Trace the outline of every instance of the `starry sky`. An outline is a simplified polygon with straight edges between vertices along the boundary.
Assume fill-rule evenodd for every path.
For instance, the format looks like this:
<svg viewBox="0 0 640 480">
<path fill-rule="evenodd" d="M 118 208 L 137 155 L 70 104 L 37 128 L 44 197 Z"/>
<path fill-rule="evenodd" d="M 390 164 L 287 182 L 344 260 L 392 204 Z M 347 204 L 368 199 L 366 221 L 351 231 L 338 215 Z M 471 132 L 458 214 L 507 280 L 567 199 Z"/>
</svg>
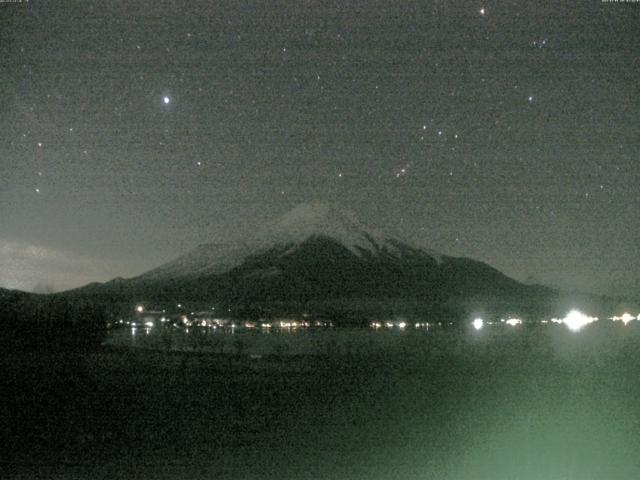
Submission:
<svg viewBox="0 0 640 480">
<path fill-rule="evenodd" d="M 305 201 L 328 200 L 352 209 L 365 222 L 442 253 L 481 259 L 519 280 L 601 293 L 635 295 L 640 289 L 640 81 L 640 3 L 585 1 L 307 1 L 25 1 L 0 4 L 0 286 L 34 291 L 52 291 L 144 272 L 205 242 L 232 242 L 249 235 L 257 226 Z"/>
</svg>

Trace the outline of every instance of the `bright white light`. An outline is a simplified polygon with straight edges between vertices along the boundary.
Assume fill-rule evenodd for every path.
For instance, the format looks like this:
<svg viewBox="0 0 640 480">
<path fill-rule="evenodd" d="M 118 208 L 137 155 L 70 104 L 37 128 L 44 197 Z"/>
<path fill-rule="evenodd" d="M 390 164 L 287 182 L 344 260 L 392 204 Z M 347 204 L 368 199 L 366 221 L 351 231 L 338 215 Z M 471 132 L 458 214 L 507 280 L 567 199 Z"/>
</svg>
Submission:
<svg viewBox="0 0 640 480">
<path fill-rule="evenodd" d="M 618 317 L 619 316 L 615 316 L 611 318 L 614 321 L 622 321 L 624 325 L 626 325 L 631 321 L 635 319 L 635 317 L 634 317 L 627 312 L 625 312 L 622 316 Z M 640 315 L 638 318 L 640 319 Z"/>
<path fill-rule="evenodd" d="M 148 327 L 152 327 L 154 326 L 154 322 L 150 321 L 146 321 L 148 322 L 145 322 L 145 326 Z"/>
<path fill-rule="evenodd" d="M 167 96 L 166 95 L 163 99 L 164 104 L 169 104 L 170 102 L 170 98 Z"/>
<path fill-rule="evenodd" d="M 522 320 L 517 318 L 510 318 L 505 321 L 506 324 L 510 326 L 515 326 L 520 325 L 522 324 Z"/>
<path fill-rule="evenodd" d="M 481 15 L 485 15 L 486 11 L 485 8 L 481 8 L 479 11 Z"/>
<path fill-rule="evenodd" d="M 597 320 L 597 318 L 588 316 L 577 310 L 572 310 L 567 314 L 563 320 L 563 322 L 569 329 L 573 331 L 577 331 L 584 327 L 584 326 Z"/>
<path fill-rule="evenodd" d="M 478 330 L 482 329 L 484 325 L 484 322 L 482 318 L 477 318 L 473 320 L 472 324 L 475 329 Z"/>
<path fill-rule="evenodd" d="M 399 328 L 404 329 L 406 327 L 406 323 L 404 322 L 400 322 L 398 325 Z"/>
<path fill-rule="evenodd" d="M 634 320 L 634 317 L 628 313 L 626 311 L 622 316 L 621 320 L 626 326 L 630 321 Z"/>
<path fill-rule="evenodd" d="M 142 313 L 144 311 L 144 307 L 142 305 L 138 305 L 137 307 L 136 305 L 136 310 L 138 313 Z"/>
</svg>

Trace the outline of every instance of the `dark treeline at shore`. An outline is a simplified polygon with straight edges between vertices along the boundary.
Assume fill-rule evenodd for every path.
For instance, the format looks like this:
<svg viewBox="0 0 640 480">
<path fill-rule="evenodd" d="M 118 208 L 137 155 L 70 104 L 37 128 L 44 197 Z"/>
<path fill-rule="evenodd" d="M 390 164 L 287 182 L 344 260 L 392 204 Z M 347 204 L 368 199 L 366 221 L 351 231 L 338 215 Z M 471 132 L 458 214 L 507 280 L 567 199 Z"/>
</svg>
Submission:
<svg viewBox="0 0 640 480">
<path fill-rule="evenodd" d="M 88 349 L 99 345 L 104 338 L 108 316 L 105 305 L 80 298 L 69 298 L 53 295 L 37 295 L 14 291 L 3 291 L 0 297 L 0 323 L 3 333 L 0 339 L 3 348 L 12 350 L 33 349 L 53 350 L 58 349 Z"/>
</svg>

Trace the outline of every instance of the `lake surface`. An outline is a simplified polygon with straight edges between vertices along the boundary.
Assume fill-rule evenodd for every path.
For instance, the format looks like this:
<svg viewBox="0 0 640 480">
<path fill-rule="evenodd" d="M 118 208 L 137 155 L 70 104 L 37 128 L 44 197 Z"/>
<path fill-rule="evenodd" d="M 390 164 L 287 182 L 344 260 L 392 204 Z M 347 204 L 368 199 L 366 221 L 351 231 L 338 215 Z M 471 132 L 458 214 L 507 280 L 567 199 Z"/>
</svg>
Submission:
<svg viewBox="0 0 640 480">
<path fill-rule="evenodd" d="M 110 346 L 140 348 L 170 351 L 185 351 L 209 353 L 260 355 L 363 355 L 379 353 L 401 353 L 409 351 L 415 352 L 423 349 L 427 340 L 439 339 L 443 341 L 454 338 L 445 327 L 419 328 L 387 328 L 383 329 L 322 327 L 294 328 L 254 328 L 250 329 L 225 327 L 216 329 L 199 327 L 183 328 L 176 328 L 172 326 L 121 328 L 111 330 L 104 344 Z"/>
<path fill-rule="evenodd" d="M 260 332 L 215 332 L 206 341 L 181 331 L 171 332 L 170 342 L 158 331 L 113 331 L 107 342 L 111 345 L 134 345 L 139 348 L 112 348 L 63 360 L 34 355 L 3 362 L 5 405 L 17 402 L 17 414 L 6 421 L 15 433 L 13 462 L 2 463 L 4 478 L 271 479 L 581 479 L 638 479 L 640 471 L 640 328 L 632 322 L 626 327 L 608 322 L 573 332 L 561 325 L 527 328 L 406 330 L 330 329 Z M 245 343 L 238 350 L 237 338 Z"/>
</svg>

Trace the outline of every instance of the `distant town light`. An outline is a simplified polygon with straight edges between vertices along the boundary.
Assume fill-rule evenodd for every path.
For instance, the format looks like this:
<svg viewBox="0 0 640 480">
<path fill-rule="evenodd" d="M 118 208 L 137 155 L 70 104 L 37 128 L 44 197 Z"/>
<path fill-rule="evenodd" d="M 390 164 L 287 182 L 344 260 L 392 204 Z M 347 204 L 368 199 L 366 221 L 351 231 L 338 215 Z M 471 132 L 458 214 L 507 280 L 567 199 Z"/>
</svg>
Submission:
<svg viewBox="0 0 640 480">
<path fill-rule="evenodd" d="M 565 317 L 562 321 L 569 329 L 573 331 L 577 331 L 584 327 L 584 326 L 597 320 L 597 318 L 588 316 L 577 310 L 571 310 Z"/>
<path fill-rule="evenodd" d="M 635 320 L 635 317 L 630 314 L 626 312 L 621 316 L 617 316 L 611 317 L 611 320 L 616 321 L 622 321 L 624 325 L 627 325 L 630 321 Z M 640 315 L 638 317 L 640 320 Z"/>
<path fill-rule="evenodd" d="M 473 320 L 472 324 L 475 329 L 478 330 L 482 329 L 484 325 L 484 322 L 482 318 L 477 318 Z"/>
<path fill-rule="evenodd" d="M 399 328 L 404 329 L 406 327 L 406 323 L 404 322 L 400 322 L 398 325 Z"/>
<path fill-rule="evenodd" d="M 136 307 L 136 311 L 139 313 L 141 313 L 145 310 L 144 309 L 143 305 L 137 305 Z"/>
<path fill-rule="evenodd" d="M 518 318 L 510 318 L 506 320 L 505 323 L 510 326 L 515 326 L 520 325 L 522 324 L 522 320 Z"/>
<path fill-rule="evenodd" d="M 154 322 L 152 321 L 147 321 L 146 323 L 145 321 L 145 326 L 148 327 L 152 327 L 154 326 Z"/>
<path fill-rule="evenodd" d="M 629 314 L 630 313 L 625 312 L 622 316 L 621 320 L 625 325 L 629 323 L 630 321 L 634 320 L 634 317 Z"/>
</svg>

